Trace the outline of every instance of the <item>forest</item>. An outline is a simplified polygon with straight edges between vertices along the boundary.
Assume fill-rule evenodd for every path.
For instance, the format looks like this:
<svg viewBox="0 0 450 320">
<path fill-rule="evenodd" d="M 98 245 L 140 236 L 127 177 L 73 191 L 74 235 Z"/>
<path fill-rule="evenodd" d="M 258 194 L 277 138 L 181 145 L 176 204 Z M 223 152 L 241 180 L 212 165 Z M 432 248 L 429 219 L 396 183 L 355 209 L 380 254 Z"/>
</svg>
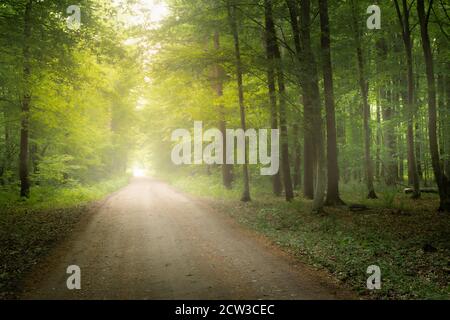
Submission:
<svg viewBox="0 0 450 320">
<path fill-rule="evenodd" d="M 207 198 L 210 205 L 227 214 L 309 263 L 323 268 L 364 296 L 379 298 L 447 298 L 450 264 L 450 3 L 444 0 L 124 0 L 0 0 L 0 242 L 0 298 L 13 296 L 23 274 L 78 221 L 86 206 L 127 185 L 131 176 L 158 178 L 195 197 Z M 272 175 L 260 175 L 266 165 L 251 160 L 251 148 L 244 146 L 241 163 L 228 162 L 223 151 L 216 162 L 203 162 L 175 163 L 171 157 L 177 142 L 172 133 L 181 128 L 195 135 L 194 122 L 202 121 L 204 130 L 217 127 L 223 149 L 238 148 L 225 137 L 228 129 L 257 130 L 270 129 L 279 131 L 279 170 Z M 361 293 L 361 282 L 373 256 L 391 278 L 381 292 Z M 45 249 L 30 252 L 32 246 Z M 208 146 L 205 138 L 199 147 Z"/>
</svg>

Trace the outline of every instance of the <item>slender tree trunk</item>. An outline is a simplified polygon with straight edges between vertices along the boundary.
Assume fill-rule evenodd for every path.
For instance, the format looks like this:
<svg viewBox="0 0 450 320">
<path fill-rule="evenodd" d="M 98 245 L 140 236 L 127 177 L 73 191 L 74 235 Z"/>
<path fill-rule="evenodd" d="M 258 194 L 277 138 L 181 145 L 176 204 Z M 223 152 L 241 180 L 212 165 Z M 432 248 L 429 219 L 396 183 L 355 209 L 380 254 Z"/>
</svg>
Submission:
<svg viewBox="0 0 450 320">
<path fill-rule="evenodd" d="M 270 51 L 275 63 L 279 92 L 279 111 L 281 143 L 281 163 L 286 200 L 291 201 L 294 197 L 291 177 L 289 156 L 287 123 L 286 106 L 286 97 L 284 77 L 281 55 L 277 41 L 276 32 L 273 17 L 271 0 L 264 0 L 265 10 L 265 20 L 268 44 L 268 48 Z"/>
<path fill-rule="evenodd" d="M 214 85 L 217 97 L 220 99 L 223 95 L 223 81 L 224 73 L 223 69 L 219 63 L 214 65 Z M 226 154 L 227 153 L 223 152 L 223 163 L 221 166 L 222 178 L 222 182 L 225 188 L 231 189 L 232 185 L 232 165 L 226 163 Z M 226 150 L 226 127 L 225 112 L 223 104 L 220 104 L 218 108 L 219 110 L 219 128 L 222 134 L 224 150 Z M 220 33 L 216 30 L 214 34 L 214 44 L 215 50 L 220 50 Z"/>
<path fill-rule="evenodd" d="M 395 5 L 399 21 L 402 31 L 402 36 L 405 50 L 407 66 L 407 89 L 408 87 L 406 102 L 407 126 L 407 148 L 408 170 L 408 178 L 413 186 L 413 191 L 412 198 L 415 199 L 420 198 L 420 188 L 415 156 L 414 135 L 413 124 L 414 126 L 414 78 L 413 69 L 412 48 L 411 33 L 409 21 L 410 10 L 407 3 L 407 0 L 402 0 L 403 8 L 403 15 L 397 0 L 394 0 Z"/>
<path fill-rule="evenodd" d="M 321 39 L 322 59 L 324 86 L 325 101 L 327 125 L 327 168 L 328 176 L 326 202 L 327 205 L 339 205 L 344 204 L 339 195 L 339 175 L 338 160 L 337 139 L 335 113 L 335 106 L 333 82 L 333 75 L 331 59 L 329 15 L 328 14 L 328 0 L 319 0 L 319 5 L 321 28 Z"/>
<path fill-rule="evenodd" d="M 422 43 L 426 69 L 428 93 L 428 114 L 429 120 L 428 125 L 430 149 L 433 170 L 436 182 L 438 186 L 440 198 L 440 205 L 439 210 L 442 211 L 450 212 L 450 182 L 448 178 L 444 173 L 441 167 L 437 137 L 437 121 L 436 98 L 436 90 L 434 69 L 432 52 L 428 30 L 428 23 L 433 1 L 430 0 L 430 5 L 427 13 L 425 10 L 424 0 L 417 0 L 417 8 L 421 33 Z"/>
<path fill-rule="evenodd" d="M 383 143 L 386 150 L 382 159 L 384 180 L 387 185 L 392 186 L 397 182 L 398 176 L 398 165 L 396 161 L 396 143 L 394 131 L 393 116 L 393 103 L 392 86 L 391 82 L 388 78 L 388 81 L 381 83 L 379 90 L 379 95 L 381 106 L 381 111 L 383 120 L 382 127 Z M 378 59 L 377 64 L 379 69 L 377 70 L 379 73 L 386 72 L 386 68 L 385 63 L 388 59 L 388 46 L 384 37 L 377 42 L 377 51 Z"/>
<path fill-rule="evenodd" d="M 279 112 L 280 116 L 281 156 L 282 164 L 283 179 L 285 192 L 285 196 L 287 201 L 291 201 L 294 197 L 290 168 L 288 135 L 287 122 L 286 93 L 284 79 L 284 75 L 281 70 L 281 57 L 278 57 L 279 61 L 278 80 L 280 108 Z"/>
<path fill-rule="evenodd" d="M 423 158 L 422 153 L 423 148 L 422 145 L 422 133 L 420 121 L 420 116 L 416 116 L 415 129 L 415 151 L 417 166 L 417 172 L 419 179 L 419 183 L 424 179 L 422 166 L 422 162 Z M 415 90 L 415 95 L 414 99 L 416 112 L 417 115 L 419 108 L 419 100 L 418 95 L 420 86 L 419 85 L 420 78 L 418 73 L 416 71 Z"/>
<path fill-rule="evenodd" d="M 368 198 L 373 200 L 377 198 L 374 188 L 373 179 L 373 169 L 370 149 L 371 145 L 370 118 L 370 106 L 368 100 L 368 82 L 366 79 L 364 59 L 362 49 L 361 38 L 356 10 L 354 0 L 352 0 L 351 3 L 352 7 L 353 25 L 355 36 L 356 51 L 357 55 L 359 76 L 359 83 L 362 97 L 363 109 L 364 140 L 365 141 L 364 148 L 365 159 L 366 181 L 368 192 Z"/>
<path fill-rule="evenodd" d="M 273 45 L 271 42 L 271 37 L 268 31 L 267 21 L 266 19 L 265 41 L 267 60 L 267 70 L 268 86 L 270 107 L 271 121 L 271 129 L 278 129 L 278 118 L 277 95 L 276 89 L 275 68 L 275 64 L 273 52 Z M 282 188 L 281 177 L 279 170 L 275 175 L 272 176 L 272 187 L 274 195 L 280 196 L 282 192 Z"/>
<path fill-rule="evenodd" d="M 29 166 L 28 162 L 29 154 L 29 124 L 31 97 L 30 81 L 31 69 L 30 44 L 32 28 L 32 0 L 29 0 L 26 5 L 24 15 L 24 29 L 23 52 L 23 73 L 24 91 L 22 99 L 22 105 L 21 109 L 22 113 L 20 136 L 19 174 L 20 178 L 20 196 L 28 198 L 30 193 Z"/>
<path fill-rule="evenodd" d="M 298 136 L 299 138 L 300 130 L 299 126 L 296 122 L 293 127 L 294 131 L 294 165 L 293 163 L 294 171 L 293 180 L 294 188 L 297 188 L 296 189 L 301 187 L 301 146 Z"/>
<path fill-rule="evenodd" d="M 311 107 L 311 124 L 309 128 L 312 135 L 312 139 L 314 151 L 314 157 L 316 160 L 316 185 L 314 193 L 314 198 L 312 207 L 312 211 L 317 213 L 323 210 L 326 187 L 326 162 L 324 146 L 323 127 L 322 122 L 320 94 L 319 88 L 317 67 L 311 44 L 310 34 L 311 18 L 310 20 L 311 4 L 311 0 L 304 0 L 300 2 L 301 28 L 300 27 L 301 42 L 303 46 L 302 57 L 302 82 L 304 96 L 307 97 Z"/>
<path fill-rule="evenodd" d="M 378 91 L 377 95 L 376 116 L 377 125 L 376 134 L 376 157 L 375 172 L 375 176 L 377 180 L 379 180 L 381 173 L 381 165 L 382 167 L 381 159 L 381 143 L 382 139 L 381 126 L 381 111 L 380 98 L 380 94 Z"/>
<path fill-rule="evenodd" d="M 245 104 L 243 86 L 243 78 L 242 63 L 241 58 L 239 37 L 237 25 L 236 10 L 234 0 L 228 2 L 227 8 L 228 10 L 228 15 L 231 31 L 233 35 L 234 44 L 237 81 L 240 112 L 241 128 L 245 133 L 246 127 Z M 248 165 L 248 151 L 245 145 L 245 162 L 243 165 L 243 176 L 244 188 L 242 196 L 240 201 L 246 202 L 251 201 L 250 192 L 249 178 Z"/>
<path fill-rule="evenodd" d="M 398 135 L 397 150 L 398 148 L 398 168 L 399 174 L 398 181 L 403 184 L 404 182 L 404 178 L 405 174 L 404 169 L 404 151 L 403 147 L 404 143 L 402 135 Z"/>
<path fill-rule="evenodd" d="M 266 25 L 265 40 L 266 44 L 267 60 L 267 79 L 269 94 L 270 109 L 270 113 L 271 125 L 272 129 L 278 129 L 278 115 L 277 96 L 275 74 L 275 64 L 272 51 L 270 47 L 269 38 L 267 31 L 267 27 Z M 275 175 L 272 176 L 272 190 L 275 195 L 280 196 L 283 190 L 283 186 L 281 184 L 281 178 L 279 170 Z"/>
<path fill-rule="evenodd" d="M 382 110 L 383 114 L 384 126 L 385 129 L 384 136 L 387 155 L 385 160 L 386 166 L 386 176 L 385 181 L 387 185 L 391 186 L 395 185 L 398 180 L 398 163 L 396 159 L 398 158 L 396 150 L 397 149 L 395 136 L 394 132 L 395 128 L 393 121 L 393 94 L 384 88 L 382 90 L 382 96 L 386 97 L 386 101 L 385 105 Z"/>
<path fill-rule="evenodd" d="M 422 160 L 422 151 L 420 140 L 421 136 L 420 135 L 420 126 L 418 122 L 416 122 L 415 127 L 415 149 L 417 168 L 417 174 L 420 182 L 422 178 L 423 180 Z"/>
<path fill-rule="evenodd" d="M 304 140 L 303 147 L 303 167 L 304 171 L 303 178 L 303 193 L 306 199 L 314 199 L 314 173 L 315 149 L 313 139 L 314 133 L 312 125 L 312 116 L 313 112 L 310 98 L 305 90 L 305 85 L 303 84 L 302 75 L 303 71 L 298 72 L 299 81 L 303 92 L 303 136 Z M 302 67 L 303 61 L 303 51 L 301 46 L 300 29 L 298 21 L 299 13 L 297 1 L 293 0 L 286 0 L 290 16 L 290 22 L 293 34 L 298 64 Z"/>
</svg>

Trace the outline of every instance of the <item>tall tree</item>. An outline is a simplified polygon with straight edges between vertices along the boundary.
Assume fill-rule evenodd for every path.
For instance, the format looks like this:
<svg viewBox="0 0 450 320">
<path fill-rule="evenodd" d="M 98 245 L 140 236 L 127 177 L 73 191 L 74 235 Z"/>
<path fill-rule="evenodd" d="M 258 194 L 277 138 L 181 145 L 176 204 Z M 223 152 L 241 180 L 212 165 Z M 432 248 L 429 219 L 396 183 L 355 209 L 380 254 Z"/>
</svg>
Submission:
<svg viewBox="0 0 450 320">
<path fill-rule="evenodd" d="M 327 167 L 328 177 L 326 201 L 326 205 L 337 205 L 344 204 L 339 195 L 339 175 L 338 160 L 337 139 L 335 113 L 335 106 L 333 82 L 333 75 L 331 58 L 330 37 L 330 27 L 328 11 L 328 0 L 319 0 L 319 8 L 321 28 L 321 37 L 322 63 L 324 83 L 325 102 L 327 122 Z"/>
<path fill-rule="evenodd" d="M 428 129 L 430 149 L 433 170 L 436 182 L 438 187 L 440 199 L 440 205 L 439 210 L 442 211 L 450 212 L 450 181 L 443 171 L 441 164 L 437 136 L 437 116 L 436 93 L 436 89 L 434 67 L 432 51 L 430 40 L 428 27 L 429 23 L 429 19 L 433 4 L 433 0 L 429 0 L 429 5 L 427 11 L 425 8 L 425 0 L 417 0 L 417 9 L 421 33 L 422 47 L 424 56 L 427 79 L 428 107 Z"/>
<path fill-rule="evenodd" d="M 300 132 L 300 128 L 298 123 L 295 123 L 293 126 L 294 145 L 293 146 L 294 150 L 293 163 L 293 167 L 294 171 L 293 176 L 293 184 L 294 188 L 300 188 L 301 186 L 301 176 L 302 178 L 301 171 L 301 157 L 302 157 L 301 153 Z"/>
<path fill-rule="evenodd" d="M 399 5 L 398 0 L 394 0 L 397 14 L 402 33 L 402 37 L 405 49 L 407 70 L 407 94 L 406 103 L 407 125 L 407 148 L 408 170 L 408 176 L 413 186 L 413 191 L 412 198 L 416 199 L 420 197 L 420 189 L 415 152 L 414 133 L 414 95 L 415 95 L 414 91 L 415 87 L 414 83 L 413 64 L 411 29 L 409 21 L 410 19 L 410 9 L 411 7 L 406 0 L 402 0 L 403 14 Z"/>
<path fill-rule="evenodd" d="M 240 115 L 241 128 L 245 133 L 246 129 L 246 124 L 245 105 L 243 83 L 243 71 L 241 57 L 239 36 L 237 22 L 236 12 L 236 8 L 234 0 L 229 0 L 227 4 L 227 8 L 230 27 L 233 36 L 236 70 L 238 92 Z M 242 167 L 243 167 L 243 176 L 244 188 L 242 196 L 240 201 L 246 202 L 251 201 L 250 192 L 249 180 L 248 163 L 248 152 L 245 146 L 245 162 Z"/>
<path fill-rule="evenodd" d="M 356 6 L 354 0 L 351 0 L 351 7 L 355 42 L 359 80 L 359 84 L 362 98 L 363 110 L 364 138 L 364 148 L 366 181 L 368 192 L 368 198 L 373 199 L 377 198 L 374 187 L 373 167 L 370 148 L 371 148 L 370 112 L 370 107 L 368 99 L 369 87 L 365 69 L 365 64 L 362 47 L 361 32 L 359 25 Z"/>
<path fill-rule="evenodd" d="M 326 184 L 326 162 L 324 148 L 323 130 L 321 110 L 321 106 L 317 66 L 311 43 L 311 0 L 304 0 L 300 2 L 300 17 L 301 25 L 300 32 L 302 48 L 302 58 L 301 71 L 302 77 L 301 84 L 303 88 L 303 92 L 304 98 L 310 103 L 311 121 L 309 128 L 314 146 L 314 154 L 316 161 L 316 184 L 313 202 L 313 212 L 318 212 L 322 211 L 324 203 Z"/>
<path fill-rule="evenodd" d="M 266 17 L 265 23 L 266 22 L 264 35 L 265 39 L 266 52 L 267 60 L 267 71 L 268 87 L 270 108 L 271 126 L 272 129 L 277 130 L 279 129 L 278 124 L 278 118 L 277 95 L 276 89 L 275 66 L 275 61 L 273 45 L 273 37 L 269 31 L 270 27 L 269 25 L 269 21 Z M 281 195 L 282 191 L 281 176 L 279 171 L 274 175 L 272 177 L 272 185 L 273 193 L 278 196 Z"/>
<path fill-rule="evenodd" d="M 270 55 L 275 63 L 275 67 L 279 91 L 279 109 L 281 145 L 281 163 L 286 200 L 291 201 L 294 197 L 291 177 L 288 145 L 289 147 L 288 138 L 287 121 L 286 117 L 287 115 L 285 82 L 280 50 L 278 45 L 272 9 L 272 0 L 265 0 L 264 4 L 265 6 L 265 15 L 268 49 L 270 51 Z"/>
<path fill-rule="evenodd" d="M 213 86 L 216 92 L 218 99 L 221 99 L 223 96 L 223 91 L 224 71 L 222 67 L 219 62 L 214 64 L 214 80 Z M 226 155 L 223 151 L 223 164 L 221 165 L 222 177 L 222 182 L 225 188 L 231 189 L 232 185 L 232 165 L 226 163 Z M 223 146 L 226 146 L 226 123 L 224 106 L 222 102 L 218 105 L 219 121 L 219 129 L 222 134 L 222 140 Z M 218 29 L 214 33 L 214 47 L 216 51 L 220 51 L 220 35 Z"/>
<path fill-rule="evenodd" d="M 305 198 L 312 199 L 314 198 L 314 174 L 315 148 L 313 140 L 314 134 L 312 124 L 312 114 L 313 112 L 310 98 L 307 92 L 305 92 L 305 84 L 303 84 L 304 73 L 302 70 L 304 62 L 303 59 L 303 50 L 301 42 L 300 26 L 298 21 L 299 13 L 299 9 L 297 1 L 293 0 L 285 0 L 288 7 L 290 18 L 290 23 L 293 35 L 297 62 L 300 67 L 297 76 L 299 79 L 300 86 L 302 87 L 303 109 L 303 167 L 304 171 L 303 178 L 303 193 Z"/>
</svg>

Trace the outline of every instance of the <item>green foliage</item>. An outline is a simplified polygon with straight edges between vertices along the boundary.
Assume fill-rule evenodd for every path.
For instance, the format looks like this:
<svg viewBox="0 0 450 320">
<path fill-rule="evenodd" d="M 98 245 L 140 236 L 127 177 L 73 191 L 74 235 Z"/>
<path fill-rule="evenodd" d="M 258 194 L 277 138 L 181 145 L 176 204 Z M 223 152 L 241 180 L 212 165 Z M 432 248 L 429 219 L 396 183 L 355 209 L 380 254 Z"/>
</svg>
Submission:
<svg viewBox="0 0 450 320">
<path fill-rule="evenodd" d="M 382 186 L 381 185 L 379 195 L 380 193 L 380 201 L 381 199 L 383 207 L 391 208 L 394 206 L 394 202 L 397 195 L 399 191 L 398 188 L 389 186 Z"/>
<path fill-rule="evenodd" d="M 25 89 L 31 93 L 29 136 L 29 170 L 36 192 L 45 187 L 81 183 L 91 183 L 119 174 L 123 174 L 127 168 L 134 141 L 133 123 L 135 119 L 136 103 L 144 87 L 142 67 L 143 54 L 137 46 L 131 46 L 124 43 L 133 32 L 115 18 L 117 8 L 108 1 L 100 0 L 84 0 L 76 4 L 82 8 L 82 28 L 78 31 L 69 30 L 66 26 L 66 8 L 72 3 L 68 1 L 33 1 L 30 23 L 32 27 L 30 38 L 26 40 L 23 36 L 25 21 L 25 6 L 29 1 L 7 1 L 0 6 L 0 26 L 3 32 L 0 37 L 1 50 L 0 55 L 0 155 L 0 184 L 10 186 L 17 183 L 21 120 L 21 106 Z M 23 48 L 29 49 L 31 75 L 27 81 L 19 70 L 24 70 Z"/>
<path fill-rule="evenodd" d="M 73 157 L 68 155 L 54 155 L 52 156 L 44 157 L 39 164 L 39 173 L 35 174 L 35 178 L 39 183 L 50 184 L 59 184 L 68 183 L 66 176 L 73 176 L 70 174 L 80 168 L 76 165 L 71 165 L 70 162 L 73 161 Z"/>
<path fill-rule="evenodd" d="M 9 211 L 18 211 L 39 210 L 67 208 L 73 206 L 85 204 L 97 200 L 127 184 L 129 179 L 128 176 L 121 176 L 88 185 L 82 185 L 74 183 L 63 186 L 59 185 L 51 186 L 47 185 L 43 186 L 36 186 L 33 193 L 29 199 L 21 199 L 14 188 L 6 188 L 0 189 L 0 211 L 5 214 Z"/>
</svg>

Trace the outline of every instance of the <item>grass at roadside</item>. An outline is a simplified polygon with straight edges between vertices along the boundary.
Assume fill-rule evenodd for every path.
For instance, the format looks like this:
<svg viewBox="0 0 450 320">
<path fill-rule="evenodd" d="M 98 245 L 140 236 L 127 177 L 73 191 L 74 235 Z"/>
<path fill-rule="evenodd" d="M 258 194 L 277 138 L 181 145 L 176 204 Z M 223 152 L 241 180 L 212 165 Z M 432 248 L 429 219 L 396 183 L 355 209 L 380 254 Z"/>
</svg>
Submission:
<svg viewBox="0 0 450 320">
<path fill-rule="evenodd" d="M 379 200 L 366 200 L 363 186 L 356 184 L 343 186 L 343 199 L 349 203 L 357 203 L 367 205 L 369 209 L 361 212 L 353 212 L 345 208 L 326 208 L 326 214 L 316 215 L 310 213 L 311 202 L 298 196 L 291 204 L 270 194 L 270 183 L 260 183 L 252 189 L 253 202 L 249 203 L 238 202 L 240 186 L 230 191 L 223 189 L 217 176 L 179 177 L 169 179 L 173 185 L 187 192 L 207 199 L 211 206 L 232 216 L 244 225 L 264 234 L 272 241 L 302 260 L 316 267 L 325 269 L 352 288 L 363 297 L 379 299 L 450 299 L 450 219 L 448 215 L 436 214 L 438 200 L 436 196 L 423 194 L 422 199 L 414 201 L 397 190 L 379 186 Z M 366 287 L 367 269 L 371 264 L 381 267 L 382 290 L 369 291 Z"/>
<path fill-rule="evenodd" d="M 34 265 L 59 241 L 70 232 L 81 217 L 87 210 L 89 204 L 126 185 L 128 178 L 122 177 L 104 181 L 90 186 L 75 186 L 68 188 L 52 188 L 34 187 L 30 199 L 25 201 L 18 199 L 16 190 L 0 190 L 0 299 L 14 298 L 24 274 Z"/>
</svg>

